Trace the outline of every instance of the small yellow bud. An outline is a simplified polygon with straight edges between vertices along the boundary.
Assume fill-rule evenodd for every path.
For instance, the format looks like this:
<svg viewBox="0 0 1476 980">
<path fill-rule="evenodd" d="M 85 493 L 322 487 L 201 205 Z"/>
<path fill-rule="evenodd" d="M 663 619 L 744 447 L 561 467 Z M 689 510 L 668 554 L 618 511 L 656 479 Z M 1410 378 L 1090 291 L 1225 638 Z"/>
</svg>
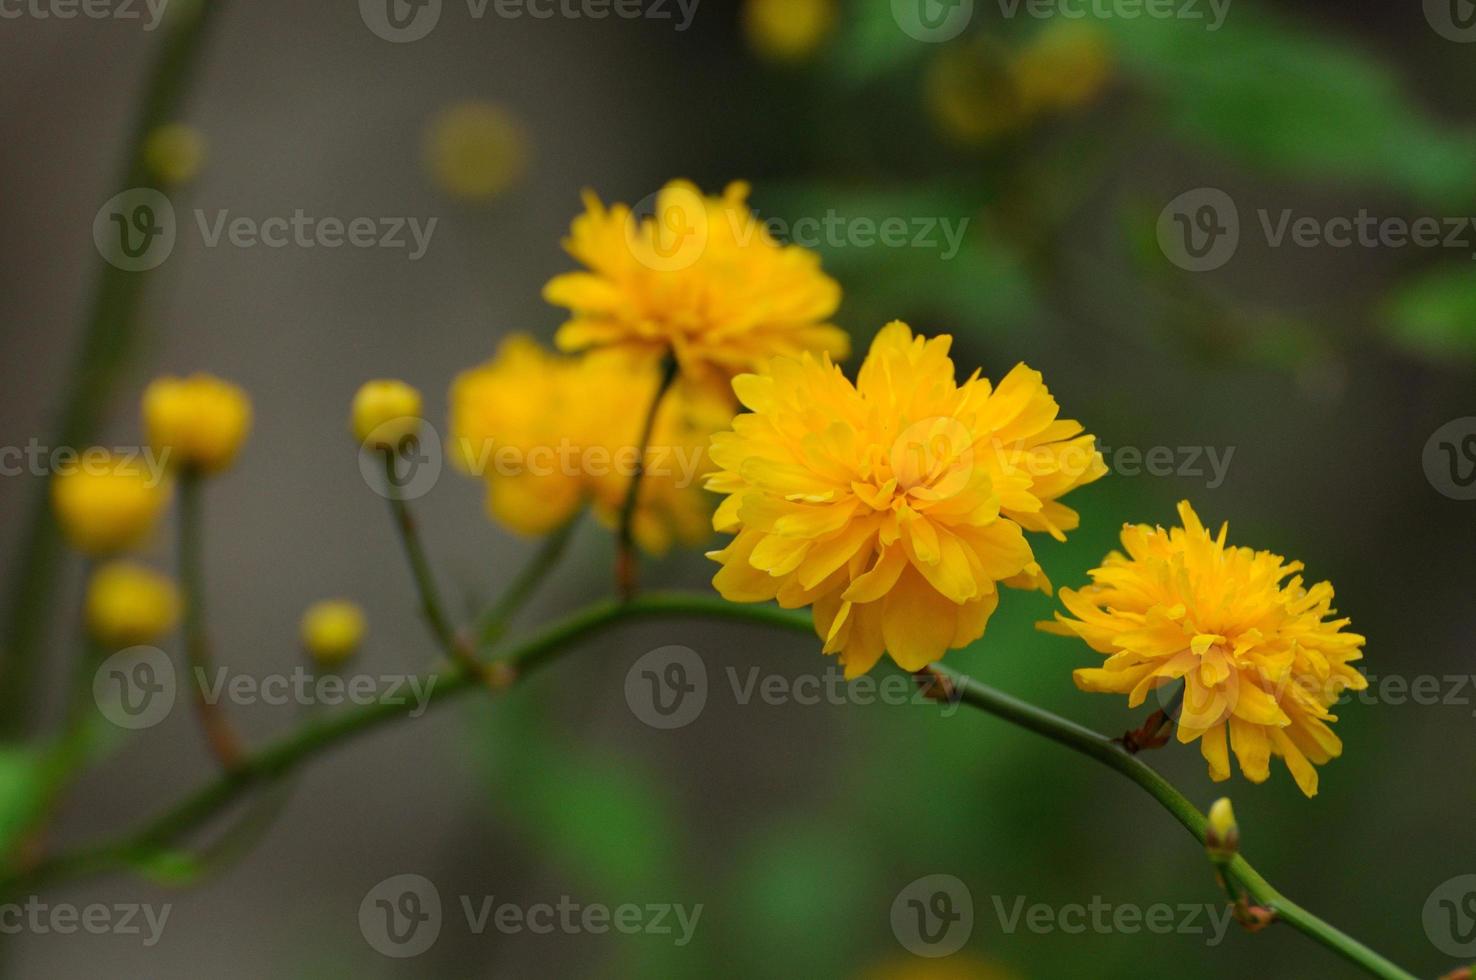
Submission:
<svg viewBox="0 0 1476 980">
<path fill-rule="evenodd" d="M 180 598 L 174 583 L 169 578 L 141 565 L 120 561 L 103 565 L 91 576 L 86 599 L 86 618 L 90 632 L 100 644 L 115 649 L 153 642 L 173 628 L 180 615 Z"/>
<path fill-rule="evenodd" d="M 1112 54 L 1104 33 L 1093 25 L 1078 23 L 1065 23 L 1048 26 L 1016 57 L 1013 74 L 1026 111 L 1075 109 L 1092 102 L 1107 85 L 1113 70 Z"/>
<path fill-rule="evenodd" d="M 471 101 L 450 106 L 434 118 L 426 133 L 424 151 L 426 165 L 436 185 L 448 195 L 472 201 L 485 201 L 497 197 L 520 179 L 526 171 L 529 157 L 528 139 L 520 122 L 504 108 L 493 103 Z"/>
<path fill-rule="evenodd" d="M 251 427 L 252 409 L 249 398 L 240 387 L 208 374 L 198 373 L 187 378 L 163 377 L 153 380 L 145 391 L 142 402 L 142 421 L 151 444 L 173 467 L 190 467 L 206 473 L 217 472 L 230 466 Z"/>
<path fill-rule="evenodd" d="M 1237 852 L 1239 843 L 1239 833 L 1231 802 L 1228 798 L 1220 798 L 1213 803 L 1209 811 L 1207 837 L 1206 845 L 1212 856 L 1227 858 L 1232 856 Z"/>
<path fill-rule="evenodd" d="M 137 544 L 151 532 L 170 495 L 169 487 L 158 472 L 151 472 L 137 460 L 92 449 L 84 453 L 79 463 L 58 473 L 52 483 L 52 505 L 58 524 L 73 547 L 87 554 L 102 555 L 124 550 Z"/>
<path fill-rule="evenodd" d="M 149 172 L 162 186 L 175 186 L 187 183 L 196 177 L 203 166 L 205 155 L 205 142 L 202 134 L 195 128 L 182 123 L 170 123 L 158 127 L 151 131 L 146 139 L 143 151 L 145 164 Z"/>
<path fill-rule="evenodd" d="M 313 604 L 303 614 L 300 625 L 302 643 L 310 655 L 323 666 L 334 666 L 345 662 L 357 651 L 366 630 L 366 621 L 362 609 L 350 600 L 323 600 Z"/>
<path fill-rule="evenodd" d="M 807 59 L 818 49 L 834 28 L 838 13 L 836 0 L 748 0 L 743 10 L 743 25 L 750 45 L 759 55 L 778 61 L 798 62 Z"/>
<path fill-rule="evenodd" d="M 372 380 L 362 385 L 353 399 L 351 413 L 351 429 L 362 447 L 375 450 L 398 449 L 407 440 L 417 436 L 422 422 L 422 399 L 419 390 L 399 380 Z"/>
</svg>

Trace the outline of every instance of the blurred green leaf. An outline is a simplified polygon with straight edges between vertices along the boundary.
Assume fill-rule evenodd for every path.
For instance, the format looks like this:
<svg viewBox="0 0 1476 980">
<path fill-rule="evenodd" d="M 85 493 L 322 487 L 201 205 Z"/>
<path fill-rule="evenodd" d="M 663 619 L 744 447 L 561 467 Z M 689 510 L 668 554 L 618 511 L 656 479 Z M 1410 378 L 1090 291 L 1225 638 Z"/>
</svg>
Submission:
<svg viewBox="0 0 1476 980">
<path fill-rule="evenodd" d="M 1145 19 L 1102 21 L 1115 34 L 1126 70 L 1151 86 L 1179 134 L 1222 151 L 1241 163 L 1281 175 L 1325 181 L 1339 179 L 1384 183 L 1426 200 L 1467 200 L 1476 166 L 1476 136 L 1469 130 L 1453 131 L 1428 119 L 1389 70 L 1359 49 L 1282 20 L 1237 7 L 1218 30 L 1198 29 L 1181 21 Z"/>
<path fill-rule="evenodd" d="M 1476 270 L 1467 265 L 1434 271 L 1404 284 L 1394 291 L 1380 312 L 1380 324 L 1397 345 L 1430 357 L 1469 356 L 1476 353 Z"/>
<path fill-rule="evenodd" d="M 40 812 L 45 801 L 47 786 L 46 757 L 36 750 L 16 747 L 0 747 L 0 855 L 8 860 Z"/>
</svg>

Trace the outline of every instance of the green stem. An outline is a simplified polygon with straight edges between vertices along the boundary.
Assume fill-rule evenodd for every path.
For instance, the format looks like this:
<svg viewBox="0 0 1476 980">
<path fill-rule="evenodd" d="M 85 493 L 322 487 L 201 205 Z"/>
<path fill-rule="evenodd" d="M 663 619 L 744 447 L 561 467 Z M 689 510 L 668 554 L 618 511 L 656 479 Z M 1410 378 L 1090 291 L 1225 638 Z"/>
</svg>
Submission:
<svg viewBox="0 0 1476 980">
<path fill-rule="evenodd" d="M 50 510 L 49 485 L 42 484 L 32 502 L 20 545 L 9 565 L 7 583 L 9 592 L 0 649 L 0 735 L 18 736 L 27 731 L 36 699 L 33 692 L 37 652 L 42 642 L 60 565 L 60 538 Z M 97 275 L 87 321 L 49 445 L 80 448 L 92 442 L 134 339 L 139 305 L 151 272 L 125 272 L 98 258 Z M 153 185 L 142 154 L 148 133 L 174 118 L 194 76 L 201 49 L 223 0 L 202 0 L 198 5 L 186 4 L 170 9 L 144 96 L 136 112 L 118 190 Z"/>
<path fill-rule="evenodd" d="M 481 618 L 478 625 L 479 649 L 487 649 L 501 639 L 515 614 L 558 563 L 566 550 L 579 521 L 577 515 L 545 538 L 538 551 L 494 604 Z"/>
<path fill-rule="evenodd" d="M 178 573 L 183 615 L 183 631 L 187 665 L 191 676 L 197 715 L 212 752 L 223 768 L 230 770 L 239 765 L 243 755 L 242 741 L 217 702 L 211 700 L 209 692 L 209 675 L 213 666 L 206 624 L 203 549 L 203 478 L 198 471 L 187 468 L 180 473 L 178 482 Z"/>
<path fill-rule="evenodd" d="M 459 657 L 464 645 L 459 643 L 442 604 L 432 571 L 412 513 L 403 495 L 396 466 L 399 453 L 393 449 L 386 449 L 382 451 L 386 474 L 386 495 L 410 568 L 425 619 L 441 648 L 450 655 Z"/>
<path fill-rule="evenodd" d="M 634 542 L 634 522 L 639 500 L 639 490 L 645 474 L 645 457 L 655 426 L 661 403 L 678 376 L 679 366 L 674 354 L 668 353 L 662 359 L 658 384 L 646 414 L 638 443 L 638 453 L 633 471 L 619 515 L 617 537 L 617 554 L 616 577 L 617 590 L 622 597 L 628 600 L 634 597 L 638 584 L 638 570 Z"/>
<path fill-rule="evenodd" d="M 118 867 L 140 846 L 155 846 L 201 824 L 231 802 L 253 783 L 281 776 L 330 747 L 393 720 L 405 717 L 415 705 L 382 702 L 308 726 L 250 757 L 240 771 L 219 778 L 135 834 L 118 842 L 46 860 L 25 876 L 0 887 L 0 894 L 37 888 L 40 883 Z M 653 594 L 622 602 L 599 602 L 522 642 L 499 661 L 509 678 L 520 676 L 554 659 L 572 644 L 627 619 L 662 616 L 711 618 L 776 626 L 809 634 L 814 631 L 809 615 L 765 605 L 735 605 L 714 596 L 690 594 Z M 1136 782 L 1204 846 L 1207 818 L 1156 771 L 1105 736 L 945 668 L 933 668 L 951 683 L 960 701 L 1094 759 Z M 1282 895 L 1239 854 L 1226 866 L 1254 900 L 1295 928 L 1371 974 L 1389 980 L 1414 980 L 1409 974 Z M 436 683 L 431 703 L 441 703 L 475 686 L 465 670 L 455 669 Z"/>
</svg>

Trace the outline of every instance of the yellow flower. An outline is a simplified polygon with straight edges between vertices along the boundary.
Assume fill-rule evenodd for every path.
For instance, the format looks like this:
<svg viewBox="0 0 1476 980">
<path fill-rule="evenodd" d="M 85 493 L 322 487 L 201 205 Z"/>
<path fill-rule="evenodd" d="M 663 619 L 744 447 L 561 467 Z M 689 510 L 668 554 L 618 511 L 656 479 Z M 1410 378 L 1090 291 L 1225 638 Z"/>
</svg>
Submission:
<svg viewBox="0 0 1476 980">
<path fill-rule="evenodd" d="M 1327 723 L 1337 719 L 1327 710 L 1346 689 L 1362 690 L 1368 682 L 1351 663 L 1362 658 L 1363 636 L 1342 631 L 1348 619 L 1330 620 L 1334 590 L 1326 581 L 1305 589 L 1299 572 L 1303 566 L 1273 553 L 1226 545 L 1227 526 L 1211 537 L 1187 501 L 1178 505 L 1182 527 L 1168 530 L 1128 524 L 1120 534 L 1125 554 L 1113 551 L 1091 575 L 1094 583 L 1078 591 L 1062 588 L 1061 600 L 1074 619 L 1057 612 L 1056 622 L 1040 624 L 1047 632 L 1078 636 L 1108 659 L 1103 667 L 1075 670 L 1076 685 L 1086 691 L 1128 694 L 1130 707 L 1140 706 L 1152 690 L 1183 680 L 1185 686 L 1177 730 L 1180 743 L 1199 740 L 1212 780 L 1221 781 L 1230 777 L 1229 750 L 1233 749 L 1245 776 L 1258 784 L 1268 778 L 1270 757 L 1282 757 L 1304 795 L 1315 796 L 1319 779 L 1315 767 L 1341 754 L 1341 743 Z"/>
<path fill-rule="evenodd" d="M 250 402 L 242 388 L 208 374 L 198 373 L 187 378 L 163 377 L 155 379 L 144 392 L 142 404 L 143 424 L 152 445 L 159 454 L 166 454 L 170 466 L 195 469 L 207 473 L 223 470 L 232 463 L 251 426 L 252 412 Z"/>
<path fill-rule="evenodd" d="M 422 399 L 418 390 L 402 381 L 396 380 L 373 380 L 363 384 L 358 390 L 353 400 L 351 410 L 351 429 L 362 447 L 378 450 L 397 449 L 407 440 L 418 434 L 422 421 Z"/>
<path fill-rule="evenodd" d="M 173 628 L 180 615 L 180 598 L 174 583 L 167 577 L 141 565 L 121 561 L 104 564 L 91 576 L 86 599 L 86 616 L 89 630 L 98 642 L 110 648 L 121 648 L 153 642 Z"/>
<path fill-rule="evenodd" d="M 1216 800 L 1209 809 L 1206 841 L 1206 845 L 1212 855 L 1218 858 L 1228 859 L 1236 853 L 1239 843 L 1239 832 L 1231 801 L 1223 797 Z"/>
<path fill-rule="evenodd" d="M 203 165 L 205 157 L 205 142 L 201 133 L 193 127 L 183 123 L 170 123 L 158 127 L 151 131 L 146 139 L 143 150 L 145 163 L 149 171 L 159 183 L 165 186 L 175 186 L 187 183 L 196 177 Z"/>
<path fill-rule="evenodd" d="M 526 173 L 529 158 L 528 139 L 522 125 L 503 107 L 491 103 L 470 101 L 450 106 L 435 117 L 427 131 L 424 151 L 426 164 L 436 184 L 449 195 L 471 201 L 484 201 L 498 197 Z"/>
<path fill-rule="evenodd" d="M 986 35 L 980 35 L 966 42 L 942 47 L 928 66 L 924 81 L 925 104 L 934 123 L 943 135 L 960 144 L 979 145 L 998 138 L 1023 125 L 1028 115 L 1015 83 L 1010 53 L 999 41 Z"/>
<path fill-rule="evenodd" d="M 658 369 L 650 361 L 611 351 L 566 358 L 548 351 L 526 336 L 514 335 L 503 342 L 495 358 L 456 377 L 450 393 L 451 460 L 463 471 L 486 478 L 488 514 L 516 532 L 533 535 L 548 533 L 570 520 L 587 501 L 607 526 L 616 523 L 639 453 L 639 434 L 658 381 Z M 649 444 L 633 528 L 637 543 L 649 552 L 664 552 L 674 540 L 695 543 L 707 535 L 711 507 L 699 484 L 707 470 L 706 447 L 711 434 L 732 420 L 728 401 L 705 388 L 679 383 L 664 397 Z"/>
<path fill-rule="evenodd" d="M 139 460 L 93 449 L 85 453 L 79 463 L 60 472 L 52 482 L 52 504 L 60 527 L 71 544 L 84 553 L 98 555 L 120 551 L 136 545 L 150 533 L 170 496 L 170 488 L 158 473 L 152 473 Z"/>
<path fill-rule="evenodd" d="M 366 630 L 366 621 L 362 609 L 351 600 L 336 599 L 320 601 L 308 607 L 301 618 L 300 633 L 303 646 L 314 659 L 323 665 L 331 666 L 343 663 L 357 652 Z"/>
<path fill-rule="evenodd" d="M 806 351 L 844 356 L 850 344 L 845 333 L 828 321 L 840 302 L 840 286 L 821 271 L 818 257 L 797 246 L 780 246 L 747 207 L 747 184 L 731 183 L 722 197 L 702 197 L 694 185 L 675 180 L 656 195 L 654 214 L 637 220 L 627 205 L 604 206 L 592 193 L 585 193 L 586 213 L 576 218 L 564 248 L 590 270 L 557 276 L 544 287 L 544 299 L 573 313 L 556 335 L 557 345 L 566 352 L 609 345 L 651 354 L 672 351 L 686 374 L 695 378 L 727 377 L 779 355 L 794 356 Z"/>
<path fill-rule="evenodd" d="M 1101 92 L 1112 74 L 1111 53 L 1103 32 L 1093 25 L 1078 23 L 1059 23 L 1045 28 L 1015 59 L 1013 75 L 1021 100 L 1028 111 L 1043 109 L 1060 110 L 1077 108 L 1090 102 Z"/>
<path fill-rule="evenodd" d="M 838 14 L 836 0 L 747 0 L 743 10 L 743 25 L 750 45 L 762 56 L 781 61 L 801 61 L 811 56 L 833 30 Z"/>
<path fill-rule="evenodd" d="M 758 602 L 776 598 L 787 609 L 811 604 L 825 653 L 839 653 L 848 678 L 867 672 L 886 651 L 904 669 L 916 670 L 981 636 L 998 600 L 997 585 L 1050 589 L 1022 531 L 1046 531 L 1059 538 L 1077 525 L 1077 515 L 1056 498 L 1106 473 L 1093 439 L 1077 422 L 1057 419 L 1058 408 L 1037 372 L 1019 364 L 994 389 L 976 374 L 959 386 L 948 354 L 952 337 L 915 338 L 907 325 L 896 321 L 880 331 L 854 385 L 826 358 L 775 359 L 762 374 L 736 377 L 733 388 L 751 411 L 713 439 L 711 489 L 727 495 L 713 521 L 718 530 L 737 534 L 730 545 L 710 556 L 723 564 L 713 584 L 729 601 Z"/>
</svg>

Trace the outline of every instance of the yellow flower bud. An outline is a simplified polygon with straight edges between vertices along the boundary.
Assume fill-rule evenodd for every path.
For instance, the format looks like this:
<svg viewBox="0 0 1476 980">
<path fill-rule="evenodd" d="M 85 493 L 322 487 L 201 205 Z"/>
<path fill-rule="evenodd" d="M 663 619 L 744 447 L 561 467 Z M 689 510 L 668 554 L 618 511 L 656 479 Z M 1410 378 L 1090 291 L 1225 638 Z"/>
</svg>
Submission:
<svg viewBox="0 0 1476 980">
<path fill-rule="evenodd" d="M 180 598 L 174 583 L 167 577 L 141 565 L 120 561 L 103 565 L 91 576 L 86 599 L 86 619 L 91 634 L 100 644 L 116 649 L 153 642 L 173 628 L 180 615 Z"/>
<path fill-rule="evenodd" d="M 417 435 L 422 422 L 422 399 L 419 390 L 399 380 L 373 380 L 361 385 L 353 400 L 351 414 L 351 429 L 363 448 L 382 450 L 399 448 L 407 440 Z"/>
<path fill-rule="evenodd" d="M 808 58 L 820 47 L 834 27 L 838 14 L 836 0 L 748 0 L 743 11 L 743 24 L 750 46 L 761 56 L 779 61 L 797 62 Z"/>
<path fill-rule="evenodd" d="M 208 374 L 198 373 L 187 378 L 161 377 L 150 383 L 143 396 L 142 407 L 143 424 L 152 445 L 172 466 L 193 468 L 207 473 L 220 471 L 230 466 L 251 427 L 252 409 L 249 398 L 240 387 Z"/>
<path fill-rule="evenodd" d="M 301 639 L 304 647 L 313 658 L 324 666 L 334 666 L 344 662 L 354 655 L 362 641 L 366 628 L 365 617 L 361 608 L 350 600 L 322 600 L 310 606 L 303 614 L 300 626 Z"/>
<path fill-rule="evenodd" d="M 1239 833 L 1231 802 L 1228 798 L 1220 798 L 1212 804 L 1208 816 L 1207 846 L 1212 856 L 1227 858 L 1233 856 L 1238 849 Z"/>
<path fill-rule="evenodd" d="M 187 183 L 194 179 L 202 168 L 205 156 L 205 142 L 202 134 L 195 128 L 182 123 L 170 123 L 158 127 L 151 131 L 146 139 L 143 150 L 145 163 L 150 174 L 163 186 L 175 186 Z"/>
<path fill-rule="evenodd" d="M 426 135 L 424 153 L 427 168 L 438 187 L 451 196 L 473 201 L 484 201 L 497 197 L 520 179 L 526 170 L 529 156 L 528 139 L 519 121 L 501 106 L 484 102 L 464 102 L 445 109 L 431 123 Z"/>
<path fill-rule="evenodd" d="M 1112 54 L 1106 37 L 1100 29 L 1089 24 L 1064 23 L 1048 26 L 1016 57 L 1014 68 L 1016 85 L 1027 111 L 1075 109 L 1092 102 L 1108 84 L 1113 70 Z"/>
<path fill-rule="evenodd" d="M 169 498 L 169 486 L 156 471 L 152 473 L 137 460 L 93 449 L 86 452 L 79 463 L 58 473 L 52 483 L 52 504 L 57 521 L 68 541 L 78 550 L 94 556 L 113 553 L 136 545 L 150 533 Z"/>
</svg>

